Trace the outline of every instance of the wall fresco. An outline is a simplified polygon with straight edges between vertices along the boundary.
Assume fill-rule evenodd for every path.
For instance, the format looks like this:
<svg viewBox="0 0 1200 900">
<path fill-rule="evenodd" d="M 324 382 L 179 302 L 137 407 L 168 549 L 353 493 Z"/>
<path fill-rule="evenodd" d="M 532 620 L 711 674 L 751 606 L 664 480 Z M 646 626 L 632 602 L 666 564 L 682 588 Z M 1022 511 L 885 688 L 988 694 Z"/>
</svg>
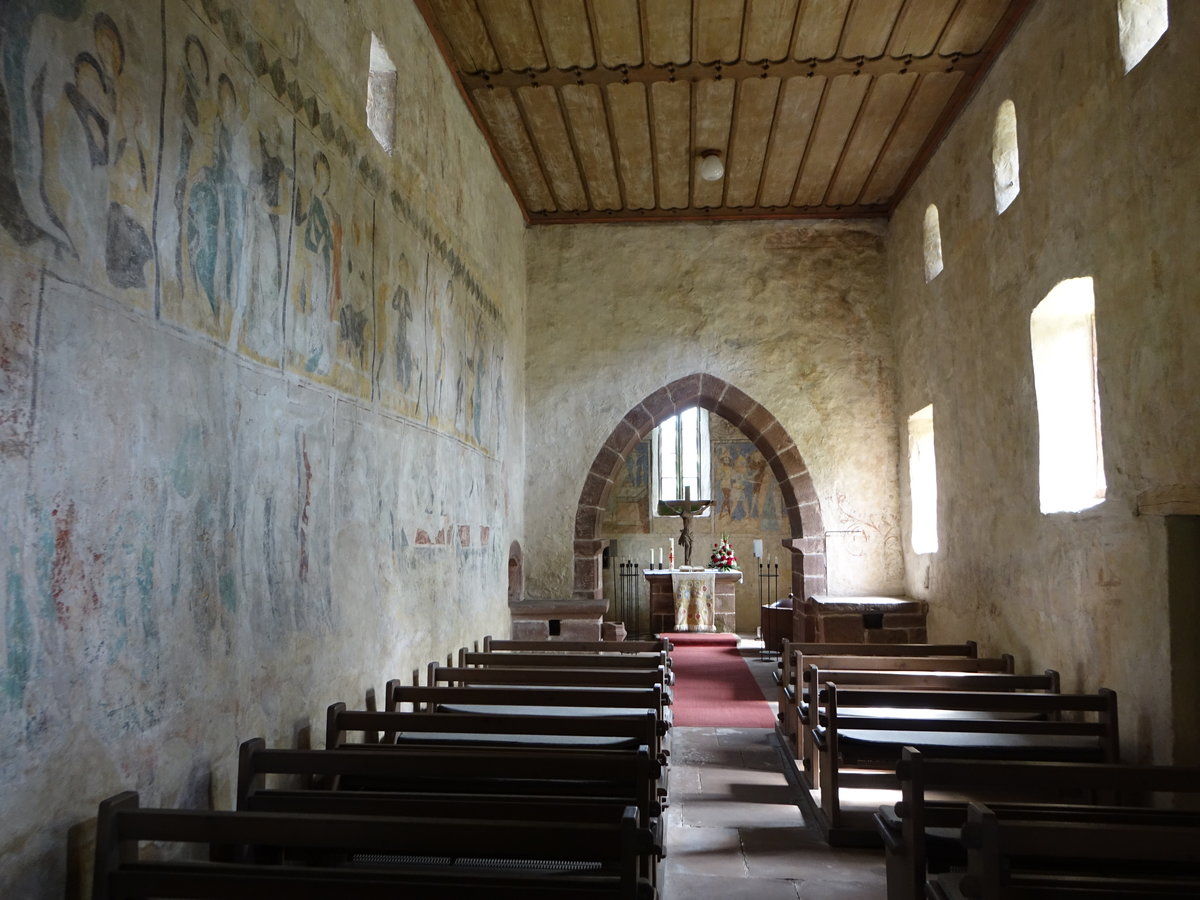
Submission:
<svg viewBox="0 0 1200 900">
<path fill-rule="evenodd" d="M 522 335 L 523 225 L 466 111 L 430 106 L 426 119 L 457 134 L 454 165 L 440 159 L 437 177 L 459 184 L 452 216 L 472 221 L 451 229 L 425 174 L 405 171 L 379 151 L 345 90 L 366 63 L 367 17 L 410 37 L 426 34 L 418 12 L 406 5 L 364 6 L 362 20 L 317 3 L 271 8 L 212 0 L 19 0 L 0 4 L 0 727 L 11 738 L 0 746 L 0 843 L 5 855 L 0 894 L 36 898 L 86 895 L 87 837 L 72 839 L 103 797 L 133 786 L 152 804 L 229 806 L 239 740 L 257 733 L 282 746 L 310 726 L 319 742 L 323 704 L 412 669 L 475 636 L 507 627 L 502 547 L 519 527 L 523 459 L 503 420 L 522 390 L 520 361 L 508 361 L 508 316 Z M 426 96 L 453 91 L 432 43 L 413 52 L 439 66 L 408 66 L 405 77 Z M 319 53 L 310 29 L 337 36 L 338 54 Z M 462 234 L 489 234 L 487 246 L 466 245 Z M 485 250 L 489 288 L 475 275 Z"/>
<path fill-rule="evenodd" d="M 746 526 L 756 522 L 758 530 L 768 533 L 784 533 L 787 529 L 787 523 L 781 512 L 778 486 L 762 455 L 750 441 L 740 442 L 714 442 L 712 451 L 714 488 L 713 495 L 715 516 L 719 528 L 744 530 Z"/>
<path fill-rule="evenodd" d="M 153 231 L 158 121 L 149 111 L 157 108 L 162 52 L 156 22 L 127 9 L 98 8 L 73 0 L 50 4 L 6 3 L 0 19 L 4 33 L 0 93 L 0 200 L 2 236 L 28 251 L 53 256 L 62 272 L 83 283 L 98 284 L 136 306 L 152 307 L 155 270 Z"/>
</svg>

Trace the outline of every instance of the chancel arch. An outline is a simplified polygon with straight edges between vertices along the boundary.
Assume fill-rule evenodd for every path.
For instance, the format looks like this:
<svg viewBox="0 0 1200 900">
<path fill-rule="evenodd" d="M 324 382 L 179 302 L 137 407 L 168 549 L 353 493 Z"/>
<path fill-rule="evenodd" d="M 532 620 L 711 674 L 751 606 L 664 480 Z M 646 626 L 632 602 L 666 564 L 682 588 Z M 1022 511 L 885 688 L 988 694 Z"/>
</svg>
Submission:
<svg viewBox="0 0 1200 900">
<path fill-rule="evenodd" d="M 666 384 L 643 399 L 618 422 L 594 458 L 580 495 L 575 518 L 573 596 L 578 599 L 601 597 L 603 591 L 600 562 L 604 546 L 602 527 L 604 513 L 619 470 L 636 445 L 650 434 L 658 424 L 680 411 L 696 405 L 722 417 L 744 434 L 763 455 L 780 490 L 791 537 L 787 548 L 793 554 L 791 591 L 800 597 L 826 593 L 827 571 L 824 524 L 816 491 L 804 460 L 787 431 L 770 411 L 736 386 L 712 375 L 697 372 Z"/>
</svg>

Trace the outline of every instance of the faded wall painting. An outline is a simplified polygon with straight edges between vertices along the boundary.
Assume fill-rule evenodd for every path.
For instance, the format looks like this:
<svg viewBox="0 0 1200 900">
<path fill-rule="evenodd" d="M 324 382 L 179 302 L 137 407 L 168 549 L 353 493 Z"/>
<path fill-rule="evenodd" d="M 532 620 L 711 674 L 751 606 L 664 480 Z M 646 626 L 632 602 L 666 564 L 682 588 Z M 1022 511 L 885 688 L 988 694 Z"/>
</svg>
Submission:
<svg viewBox="0 0 1200 900">
<path fill-rule="evenodd" d="M 372 200 L 339 155 L 319 144 L 307 131 L 297 131 L 296 199 L 293 211 L 293 233 L 287 319 L 287 367 L 294 372 L 332 385 L 355 396 L 370 399 L 375 339 L 375 313 L 372 298 L 372 257 L 373 223 Z"/>
<path fill-rule="evenodd" d="M 190 14 L 168 18 L 167 51 L 167 100 L 180 114 L 164 118 L 164 147 L 159 202 L 160 245 L 164 270 L 162 309 L 164 318 L 236 346 L 252 358 L 278 365 L 281 353 L 282 302 L 293 175 L 291 144 L 293 120 L 273 98 L 263 92 L 242 65 Z"/>
<path fill-rule="evenodd" d="M 750 441 L 738 442 L 714 442 L 712 450 L 713 496 L 716 520 L 719 528 L 726 530 L 741 530 L 756 522 L 758 530 L 773 533 L 786 531 L 786 522 L 781 513 L 779 488 L 764 458 Z"/>
<path fill-rule="evenodd" d="M 604 523 L 606 533 L 633 532 L 649 533 L 650 529 L 649 498 L 651 471 L 650 449 L 652 444 L 648 441 L 641 441 L 633 449 L 625 461 L 622 474 L 613 486 L 610 503 L 606 509 Z"/>
<path fill-rule="evenodd" d="M 62 272 L 80 283 L 102 285 L 110 293 L 143 308 L 152 308 L 156 265 L 152 238 L 159 121 L 155 113 L 161 88 L 161 45 L 157 22 L 118 5 L 98 10 L 77 0 L 62 0 L 56 3 L 5 3 L 0 11 L 2 66 L 0 70 L 0 240 L 30 253 L 53 257 Z"/>
</svg>

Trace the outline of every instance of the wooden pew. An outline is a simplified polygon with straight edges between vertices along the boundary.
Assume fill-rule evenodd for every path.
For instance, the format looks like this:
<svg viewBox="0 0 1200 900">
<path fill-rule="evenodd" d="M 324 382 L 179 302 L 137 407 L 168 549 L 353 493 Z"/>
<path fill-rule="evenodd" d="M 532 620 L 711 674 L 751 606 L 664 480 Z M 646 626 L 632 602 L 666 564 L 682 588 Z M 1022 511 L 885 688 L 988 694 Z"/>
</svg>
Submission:
<svg viewBox="0 0 1200 900">
<path fill-rule="evenodd" d="M 483 652 L 543 652 L 547 653 L 582 652 L 625 653 L 670 652 L 674 649 L 672 642 L 666 639 L 610 641 L 571 641 L 558 639 L 537 641 L 495 639 L 488 635 L 483 638 Z"/>
<path fill-rule="evenodd" d="M 794 642 L 785 638 L 782 642 L 781 657 L 775 673 L 775 678 L 779 691 L 779 713 L 781 730 L 790 742 L 794 742 L 798 724 L 795 715 L 796 671 L 796 653 L 825 656 L 844 655 L 863 656 L 912 657 L 944 656 L 949 657 L 978 657 L 978 646 L 973 640 L 958 644 L 872 644 L 825 642 Z"/>
<path fill-rule="evenodd" d="M 567 715 L 603 717 L 626 714 L 638 710 L 651 710 L 656 717 L 658 729 L 657 751 L 670 753 L 664 739 L 669 733 L 672 717 L 664 688 L 657 685 L 643 688 L 504 685 L 478 686 L 407 686 L 398 681 L 388 681 L 385 709 L 391 711 L 401 710 L 406 703 L 411 709 L 439 713 L 470 713 L 502 715 Z"/>
<path fill-rule="evenodd" d="M 590 713 L 578 706 L 536 709 L 525 706 L 472 706 L 470 711 L 454 712 L 349 710 L 342 701 L 328 707 L 326 737 L 328 749 L 349 746 L 386 747 L 401 745 L 455 745 L 470 744 L 489 747 L 535 747 L 628 750 L 643 746 L 658 759 L 666 758 L 661 722 L 654 710 L 637 706 L 597 708 Z M 455 689 L 406 688 L 407 692 L 418 691 L 427 698 L 430 690 L 453 691 L 455 697 L 474 698 L 477 689 Z M 362 742 L 349 738 L 354 731 L 364 734 Z M 371 740 L 372 734 L 383 734 L 384 741 Z"/>
<path fill-rule="evenodd" d="M 966 852 L 957 838 L 967 818 L 967 804 L 971 799 L 985 802 L 1002 815 L 1044 818 L 1084 818 L 1094 821 L 1133 821 L 1145 811 L 1156 816 L 1164 811 L 1156 806 L 1180 807 L 1175 820 L 1200 824 L 1200 809 L 1194 808 L 1200 797 L 1200 767 L 1152 766 L 1089 763 L 997 761 L 928 758 L 914 747 L 905 747 L 896 770 L 902 798 L 893 806 L 883 806 L 874 818 L 885 848 L 888 900 L 920 900 L 929 875 L 965 865 Z M 1190 799 L 1192 809 L 1183 808 Z"/>
<path fill-rule="evenodd" d="M 983 803 L 971 802 L 961 837 L 968 850 L 967 872 L 963 875 L 937 875 L 927 883 L 926 894 L 933 900 L 1050 900 L 1057 897 L 1134 900 L 1147 897 L 1200 897 L 1200 823 L 1181 821 L 1169 812 L 1144 812 L 1125 821 L 1117 819 L 1098 821 L 1090 817 L 1023 818 L 1000 815 Z"/>
<path fill-rule="evenodd" d="M 1115 763 L 1120 758 L 1116 694 L 1105 688 L 1093 694 L 972 691 L 913 691 L 842 687 L 828 680 L 824 723 L 814 722 L 812 727 L 821 795 L 821 813 L 830 843 L 855 842 L 875 838 L 873 816 L 853 817 L 843 814 L 838 793 L 843 788 L 897 789 L 895 766 L 904 746 L 915 746 L 927 755 L 946 758 L 1050 760 Z M 842 707 L 853 714 L 841 716 Z"/>
<path fill-rule="evenodd" d="M 823 669 L 814 662 L 800 674 L 802 700 L 797 702 L 798 738 L 795 754 L 801 762 L 801 772 L 807 776 L 810 789 L 819 783 L 819 768 L 813 745 L 813 723 L 823 718 L 822 703 L 827 682 L 834 679 L 841 688 L 876 688 L 894 690 L 939 691 L 1029 691 L 1056 693 L 1060 692 L 1060 676 L 1055 670 L 1047 670 L 1040 675 L 1021 675 L 1003 672 L 849 669 Z M 1002 659 L 1010 664 L 1011 656 Z M 803 657 L 808 660 L 822 657 Z"/>
<path fill-rule="evenodd" d="M 664 686 L 664 702 L 670 702 L 671 697 L 669 672 L 661 667 L 625 669 L 617 668 L 595 669 L 565 668 L 451 667 L 432 662 L 427 667 L 427 685 L 465 686 L 508 685 L 582 687 L 623 687 L 628 688 Z"/>
<path fill-rule="evenodd" d="M 993 657 L 932 655 L 923 653 L 901 654 L 897 655 L 874 653 L 864 655 L 804 653 L 801 649 L 793 649 L 786 655 L 789 662 L 785 672 L 787 683 L 782 685 L 780 693 L 781 715 L 786 710 L 787 719 L 782 730 L 796 748 L 801 749 L 805 741 L 802 709 L 807 700 L 799 673 L 806 672 L 813 664 L 824 670 L 930 671 L 953 672 L 1000 673 L 1012 674 L 1014 670 L 1014 658 L 1009 654 Z M 810 755 L 801 758 L 812 760 Z"/>
<path fill-rule="evenodd" d="M 174 897 L 250 900 L 280 896 L 302 900 L 346 896 L 371 900 L 387 898 L 447 898 L 599 897 L 651 900 L 657 892 L 639 873 L 639 855 L 653 852 L 654 833 L 638 824 L 637 810 L 629 806 L 606 822 L 507 820 L 501 829 L 494 821 L 469 818 L 408 817 L 226 811 L 141 809 L 136 792 L 124 792 L 101 802 L 98 815 L 93 900 Z M 153 859 L 142 853 L 143 841 L 204 848 L 206 858 Z M 272 847 L 268 863 L 254 862 L 254 851 Z M 231 847 L 255 848 L 251 853 L 229 853 Z M 312 864 L 323 856 L 333 861 L 329 866 Z M 383 860 L 364 858 L 363 854 L 383 855 Z"/>
<path fill-rule="evenodd" d="M 308 750 L 267 748 L 260 737 L 244 742 L 240 750 L 237 793 L 239 809 L 247 808 L 268 789 L 268 780 L 285 780 L 282 790 L 360 791 L 440 797 L 485 795 L 503 799 L 612 801 L 637 807 L 645 823 L 661 815 L 662 805 L 655 791 L 664 767 L 643 747 L 633 750 L 609 750 L 456 746 L 409 746 L 359 745 L 346 749 Z"/>
<path fill-rule="evenodd" d="M 528 652 L 474 652 L 461 648 L 458 654 L 458 666 L 494 666 L 572 668 L 646 668 L 669 667 L 669 656 L 665 651 L 642 653 L 624 653 L 620 654 L 588 652 L 568 653 Z"/>
<path fill-rule="evenodd" d="M 276 811 L 412 815 L 418 809 L 461 807 L 492 819 L 533 817 L 541 811 L 554 820 L 588 820 L 613 805 L 637 807 L 642 824 L 657 831 L 664 802 L 666 770 L 644 745 L 625 750 L 526 746 L 497 747 L 457 742 L 458 733 L 442 733 L 440 742 L 395 745 L 343 743 L 331 750 L 269 750 L 260 737 L 243 743 L 239 756 L 237 808 Z M 657 883 L 656 865 L 664 852 L 660 841 L 653 856 L 645 858 L 643 875 Z M 392 715 L 428 719 L 430 714 L 402 713 Z M 286 783 L 268 787 L 268 780 Z M 359 713 L 342 713 L 351 720 Z"/>
</svg>

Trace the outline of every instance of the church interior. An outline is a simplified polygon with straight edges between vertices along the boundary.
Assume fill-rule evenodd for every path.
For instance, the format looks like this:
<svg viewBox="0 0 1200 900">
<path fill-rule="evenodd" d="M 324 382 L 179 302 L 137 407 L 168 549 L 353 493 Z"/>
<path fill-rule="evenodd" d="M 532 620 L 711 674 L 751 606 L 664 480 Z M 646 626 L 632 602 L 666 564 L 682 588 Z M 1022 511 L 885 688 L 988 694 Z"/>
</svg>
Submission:
<svg viewBox="0 0 1200 900">
<path fill-rule="evenodd" d="M 239 742 L 257 734 L 276 747 L 324 746 L 324 703 L 359 698 L 487 636 L 598 638 L 604 621 L 658 631 L 623 591 L 620 563 L 640 571 L 678 538 L 679 518 L 655 514 L 658 426 L 694 408 L 704 411 L 711 509 L 694 521 L 698 557 L 727 536 L 746 574 L 719 627 L 755 636 L 765 582 L 775 597 L 906 597 L 925 604 L 928 641 L 973 641 L 1031 673 L 1056 668 L 1067 692 L 1112 688 L 1120 699 L 1122 760 L 1200 766 L 1200 115 L 1200 4 L 1181 0 L 277 0 L 21 0 L 0 4 L 0 524 L 0 883 L 11 898 L 86 897 L 98 802 L 128 788 L 156 807 L 231 809 Z"/>
</svg>

